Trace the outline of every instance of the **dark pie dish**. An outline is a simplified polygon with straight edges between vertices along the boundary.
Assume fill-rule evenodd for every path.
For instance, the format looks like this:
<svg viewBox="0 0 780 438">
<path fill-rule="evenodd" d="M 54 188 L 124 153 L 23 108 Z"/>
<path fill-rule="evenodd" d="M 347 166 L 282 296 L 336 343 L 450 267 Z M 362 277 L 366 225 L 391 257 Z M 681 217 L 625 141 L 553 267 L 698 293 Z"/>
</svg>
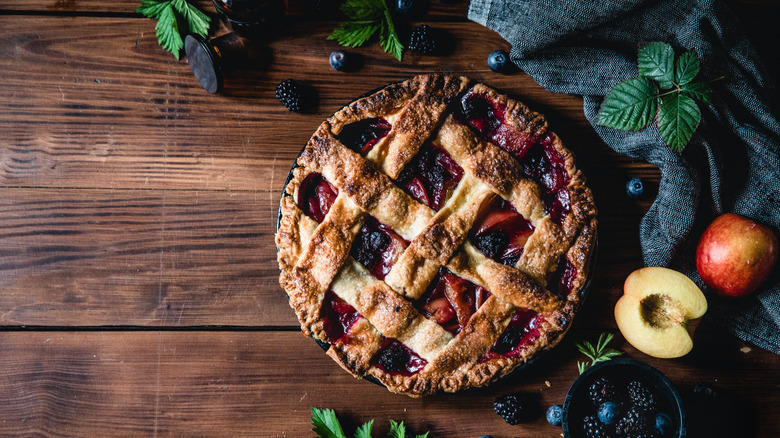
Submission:
<svg viewBox="0 0 780 438">
<path fill-rule="evenodd" d="M 615 385 L 618 391 L 623 391 L 630 382 L 639 381 L 653 393 L 658 407 L 653 412 L 662 412 L 667 414 L 671 417 L 673 425 L 671 432 L 663 436 L 663 438 L 683 438 L 687 436 L 685 425 L 685 414 L 682 400 L 674 386 L 660 371 L 645 363 L 628 358 L 618 358 L 599 363 L 589 368 L 573 383 L 566 396 L 563 407 L 563 420 L 562 425 L 565 438 L 585 438 L 582 421 L 585 416 L 595 416 L 597 408 L 589 398 L 588 392 L 591 385 L 599 378 L 606 378 Z M 618 402 L 623 413 L 627 407 L 624 400 Z M 606 436 L 620 436 L 614 434 L 610 434 Z"/>
<path fill-rule="evenodd" d="M 582 302 L 596 240 L 596 211 L 591 194 L 570 153 L 539 114 L 487 86 L 456 77 L 429 75 L 390 85 L 342 108 L 319 127 L 296 161 L 281 200 L 276 240 L 281 274 L 280 279 L 305 333 L 327 347 L 327 354 L 354 376 L 375 379 L 392 391 L 414 396 L 484 385 L 512 372 L 559 342 Z"/>
</svg>

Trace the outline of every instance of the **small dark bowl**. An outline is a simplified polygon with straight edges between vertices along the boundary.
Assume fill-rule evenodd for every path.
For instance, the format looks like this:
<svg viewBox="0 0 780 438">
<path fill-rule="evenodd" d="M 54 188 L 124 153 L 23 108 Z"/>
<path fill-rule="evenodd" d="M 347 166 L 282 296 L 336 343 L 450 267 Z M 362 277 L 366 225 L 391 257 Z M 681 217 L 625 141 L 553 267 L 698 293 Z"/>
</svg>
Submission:
<svg viewBox="0 0 780 438">
<path fill-rule="evenodd" d="M 658 370 L 642 362 L 626 358 L 620 358 L 596 364 L 583 373 L 573 384 L 566 395 L 563 408 L 564 412 L 562 425 L 565 438 L 581 438 L 585 436 L 581 424 L 582 418 L 588 415 L 596 415 L 597 408 L 588 398 L 588 388 L 597 378 L 606 377 L 615 384 L 618 391 L 623 390 L 630 381 L 638 380 L 648 386 L 659 399 L 660 411 L 666 413 L 671 417 L 675 427 L 672 433 L 668 434 L 663 438 L 684 438 L 688 435 L 685 426 L 685 416 L 682 399 L 669 380 Z"/>
</svg>

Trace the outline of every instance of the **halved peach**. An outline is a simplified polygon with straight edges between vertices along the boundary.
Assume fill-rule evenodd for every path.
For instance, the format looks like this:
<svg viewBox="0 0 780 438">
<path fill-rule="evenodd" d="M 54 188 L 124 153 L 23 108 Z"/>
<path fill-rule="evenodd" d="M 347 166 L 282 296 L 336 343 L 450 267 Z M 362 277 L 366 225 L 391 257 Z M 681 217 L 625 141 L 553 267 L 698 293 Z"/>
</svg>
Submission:
<svg viewBox="0 0 780 438">
<path fill-rule="evenodd" d="M 635 271 L 628 276 L 624 285 L 624 294 L 618 301 L 615 308 L 615 318 L 620 331 L 628 342 L 639 350 L 651 356 L 662 358 L 673 358 L 683 356 L 692 350 L 693 345 L 692 336 L 695 326 L 692 321 L 703 316 L 707 309 L 707 302 L 704 295 L 695 283 L 686 276 L 676 271 L 661 267 L 647 267 Z"/>
</svg>

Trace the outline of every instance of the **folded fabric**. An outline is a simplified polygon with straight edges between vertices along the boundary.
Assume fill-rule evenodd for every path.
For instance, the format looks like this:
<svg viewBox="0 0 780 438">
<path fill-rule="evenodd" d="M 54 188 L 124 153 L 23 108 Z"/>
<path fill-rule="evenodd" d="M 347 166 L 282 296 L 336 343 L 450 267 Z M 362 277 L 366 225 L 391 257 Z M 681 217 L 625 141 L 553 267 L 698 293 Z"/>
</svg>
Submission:
<svg viewBox="0 0 780 438">
<path fill-rule="evenodd" d="M 646 266 L 665 266 L 681 271 L 703 286 L 695 268 L 695 250 L 699 235 L 714 217 L 725 212 L 734 212 L 767 224 L 777 233 L 780 228 L 780 125 L 771 106 L 776 90 L 759 58 L 726 5 L 713 0 L 669 1 L 611 0 L 595 2 L 575 0 L 471 0 L 468 15 L 470 19 L 496 31 L 513 46 L 510 56 L 513 62 L 550 92 L 583 95 L 585 115 L 602 139 L 616 152 L 657 165 L 662 173 L 657 198 L 640 223 L 640 240 Z M 712 106 L 702 108 L 702 122 L 684 151 L 678 155 L 665 145 L 654 126 L 638 131 L 621 131 L 596 125 L 595 121 L 601 101 L 611 87 L 622 80 L 637 76 L 637 51 L 640 43 L 660 41 L 672 44 L 678 54 L 693 48 L 701 59 L 701 78 L 726 77 L 712 86 L 715 90 Z M 708 293 L 710 309 L 705 318 L 725 327 L 742 339 L 780 355 L 780 267 L 776 267 L 768 282 L 753 296 L 737 301 L 726 301 Z"/>
</svg>

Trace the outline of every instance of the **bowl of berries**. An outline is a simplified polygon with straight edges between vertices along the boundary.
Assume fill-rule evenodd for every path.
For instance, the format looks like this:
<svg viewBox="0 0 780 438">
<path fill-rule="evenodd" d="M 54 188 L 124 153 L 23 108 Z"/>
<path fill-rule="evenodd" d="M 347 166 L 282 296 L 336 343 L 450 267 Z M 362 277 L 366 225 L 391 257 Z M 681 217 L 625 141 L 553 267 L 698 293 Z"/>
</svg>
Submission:
<svg viewBox="0 0 780 438">
<path fill-rule="evenodd" d="M 563 430 L 565 438 L 609 438 L 613 437 L 638 438 L 686 438 L 685 419 L 682 401 L 676 390 L 663 374 L 649 365 L 632 359 L 613 359 L 595 365 L 583 373 L 574 383 L 568 392 L 563 407 Z"/>
</svg>

